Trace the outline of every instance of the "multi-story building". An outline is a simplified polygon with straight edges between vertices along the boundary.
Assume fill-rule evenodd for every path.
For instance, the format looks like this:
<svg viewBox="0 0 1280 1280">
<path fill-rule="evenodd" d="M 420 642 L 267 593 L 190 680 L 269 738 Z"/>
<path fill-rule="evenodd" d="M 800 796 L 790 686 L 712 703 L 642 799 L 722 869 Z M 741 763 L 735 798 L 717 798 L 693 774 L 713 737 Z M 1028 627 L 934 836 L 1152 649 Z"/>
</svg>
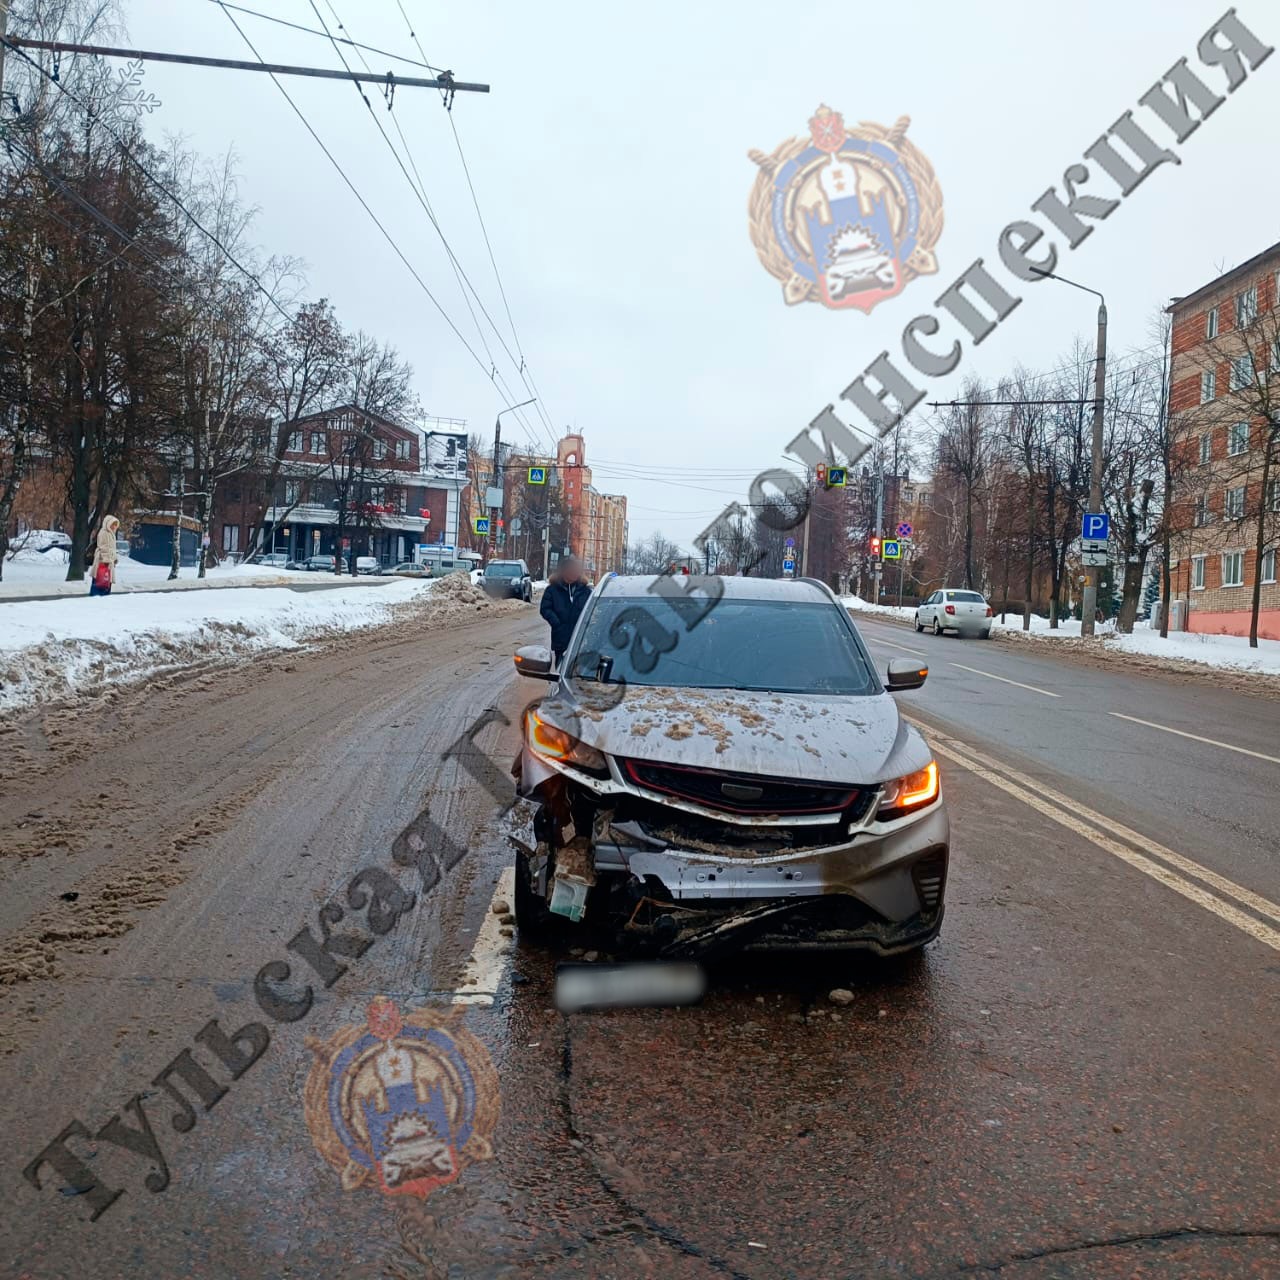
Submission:
<svg viewBox="0 0 1280 1280">
<path fill-rule="evenodd" d="M 580 433 L 565 435 L 558 443 L 556 464 L 559 474 L 560 492 L 566 515 L 567 539 L 561 553 L 570 551 L 580 557 L 590 577 L 624 568 L 628 533 L 627 500 L 625 496 L 600 493 L 592 484 L 592 470 L 586 463 L 585 440 Z"/>
<path fill-rule="evenodd" d="M 249 547 L 257 527 L 262 526 L 262 547 L 300 559 L 315 554 L 336 554 L 340 527 L 344 554 L 375 556 L 384 565 L 418 557 L 418 548 L 425 544 L 457 545 L 466 509 L 465 492 L 468 485 L 467 436 L 460 432 L 422 431 L 346 405 L 309 416 L 292 425 L 273 493 L 266 492 L 268 468 L 260 463 L 223 481 L 211 530 L 213 545 L 229 555 Z"/>
<path fill-rule="evenodd" d="M 1171 582 L 1174 602 L 1182 601 L 1189 631 L 1248 635 L 1255 583 L 1260 589 L 1259 636 L 1280 640 L 1280 587 L 1277 583 L 1277 544 L 1280 540 L 1280 243 L 1172 303 L 1172 383 L 1170 407 L 1176 450 L 1177 497 L 1172 512 Z"/>
</svg>

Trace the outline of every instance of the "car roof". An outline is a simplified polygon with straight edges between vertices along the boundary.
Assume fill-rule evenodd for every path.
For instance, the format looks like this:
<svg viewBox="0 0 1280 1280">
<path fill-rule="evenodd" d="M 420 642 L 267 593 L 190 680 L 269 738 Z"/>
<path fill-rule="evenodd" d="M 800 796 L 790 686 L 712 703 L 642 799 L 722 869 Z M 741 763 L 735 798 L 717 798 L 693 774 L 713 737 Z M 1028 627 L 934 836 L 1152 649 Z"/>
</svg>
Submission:
<svg viewBox="0 0 1280 1280">
<path fill-rule="evenodd" d="M 830 603 L 835 599 L 825 585 L 813 579 L 783 579 L 734 576 L 722 576 L 714 579 L 722 589 L 722 598 L 750 600 L 777 600 L 813 603 Z M 675 577 L 696 583 L 709 581 L 701 575 L 613 575 L 601 580 L 599 594 L 622 597 L 638 597 L 656 595 L 651 589 L 656 580 L 665 577 Z M 693 598 L 705 598 L 705 594 Z"/>
</svg>

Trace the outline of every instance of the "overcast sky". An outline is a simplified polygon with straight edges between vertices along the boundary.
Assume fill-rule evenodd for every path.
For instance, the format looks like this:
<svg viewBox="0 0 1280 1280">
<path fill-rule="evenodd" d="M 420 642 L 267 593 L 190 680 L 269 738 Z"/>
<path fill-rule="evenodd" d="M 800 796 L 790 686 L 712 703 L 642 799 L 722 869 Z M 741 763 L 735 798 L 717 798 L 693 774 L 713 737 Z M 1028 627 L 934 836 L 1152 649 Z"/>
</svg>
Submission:
<svg viewBox="0 0 1280 1280">
<path fill-rule="evenodd" d="M 1173 64 L 1224 13 L 1225 0 L 1080 0 L 1066 2 L 903 0 L 879 7 L 811 0 L 782 5 L 731 0 L 652 0 L 644 5 L 402 0 L 429 60 L 493 91 L 458 95 L 453 110 L 525 357 L 551 423 L 583 432 L 598 487 L 628 494 L 633 540 L 659 529 L 686 544 L 826 405 L 977 257 L 996 258 L 996 237 Z M 487 437 L 504 400 L 389 247 L 266 75 L 148 64 L 145 83 L 164 105 L 145 121 L 152 134 L 179 133 L 204 154 L 236 149 L 246 200 L 260 207 L 256 236 L 266 249 L 306 259 L 311 297 L 329 296 L 345 322 L 393 341 L 412 362 L 429 413 L 460 419 Z M 867 314 L 783 303 L 780 286 L 760 265 L 747 232 L 747 202 L 756 171 L 746 154 L 801 135 L 820 102 L 854 122 L 911 116 L 910 138 L 930 158 L 944 193 L 946 226 L 936 250 L 940 269 Z M 1153 310 L 1280 239 L 1280 172 L 1274 162 L 1275 121 L 1280 118 L 1280 55 L 1273 57 L 1179 151 L 1185 163 L 1160 169 L 1058 269 L 1107 293 L 1113 351 L 1147 346 Z M 443 247 L 353 88 L 340 82 L 287 80 L 289 91 L 487 367 L 488 360 Z M 516 350 L 438 93 L 401 88 L 393 107 L 444 233 L 511 349 Z M 1019 362 L 1044 368 L 1093 324 L 1093 300 L 1059 284 L 1028 285 L 1026 301 L 956 374 L 997 376 Z M 124 0 L 131 39 L 140 47 L 241 58 L 252 57 L 214 0 Z M 417 56 L 394 0 L 315 0 L 331 27 L 334 8 L 352 38 L 407 56 Z M 263 58 L 338 67 L 327 40 L 237 13 Z M 1238 13 L 1269 44 L 1280 43 L 1275 0 L 1242 0 Z M 247 7 L 316 28 L 311 0 L 246 0 Z M 527 398 L 520 377 L 481 316 L 487 340 L 514 399 Z M 529 441 L 518 418 L 506 416 L 504 437 Z M 380 97 L 370 96 L 390 137 L 400 143 Z M 393 64 L 368 54 L 378 72 Z"/>
</svg>

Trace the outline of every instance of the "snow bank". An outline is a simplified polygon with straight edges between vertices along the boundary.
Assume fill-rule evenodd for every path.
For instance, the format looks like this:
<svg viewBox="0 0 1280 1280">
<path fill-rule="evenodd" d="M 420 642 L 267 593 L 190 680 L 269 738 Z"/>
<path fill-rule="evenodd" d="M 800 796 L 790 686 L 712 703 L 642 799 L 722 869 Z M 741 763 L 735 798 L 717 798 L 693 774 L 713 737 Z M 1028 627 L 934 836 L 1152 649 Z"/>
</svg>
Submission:
<svg viewBox="0 0 1280 1280">
<path fill-rule="evenodd" d="M 192 590 L 264 581 L 291 582 L 301 575 L 270 566 L 241 564 L 220 566 L 207 571 L 206 579 L 200 580 L 194 567 L 183 567 L 177 580 L 168 582 L 169 567 L 144 564 L 129 557 L 122 557 L 118 563 L 114 592 L 126 593 L 137 589 Z M 38 594 L 52 597 L 88 595 L 88 574 L 82 582 L 66 582 L 68 555 L 65 549 L 55 546 L 45 551 L 36 550 L 30 545 L 25 545 L 6 556 L 3 566 L 3 579 L 0 583 L 0 598 Z"/>
<path fill-rule="evenodd" d="M 377 585 L 299 592 L 273 587 L 125 594 L 90 599 L 81 583 L 77 597 L 0 603 L 0 708 L 7 710 L 64 697 L 107 683 L 133 680 L 211 660 L 229 660 L 259 651 L 297 648 L 308 638 L 387 623 L 399 607 L 422 602 L 438 584 L 404 579 Z"/>
<path fill-rule="evenodd" d="M 915 607 L 901 606 L 875 605 L 857 596 L 846 596 L 841 598 L 841 603 L 851 611 L 883 616 L 906 622 L 913 622 L 915 615 Z"/>
</svg>

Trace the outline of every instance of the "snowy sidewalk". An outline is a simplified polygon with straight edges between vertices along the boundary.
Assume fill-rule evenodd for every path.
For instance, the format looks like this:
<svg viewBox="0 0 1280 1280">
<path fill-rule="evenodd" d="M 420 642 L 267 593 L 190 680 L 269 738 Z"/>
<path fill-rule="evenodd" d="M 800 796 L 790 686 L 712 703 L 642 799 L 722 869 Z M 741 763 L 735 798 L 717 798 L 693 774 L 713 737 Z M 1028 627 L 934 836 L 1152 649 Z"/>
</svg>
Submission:
<svg viewBox="0 0 1280 1280">
<path fill-rule="evenodd" d="M 1131 634 L 1117 634 L 1113 620 L 1099 624 L 1100 646 L 1104 652 L 1129 654 L 1176 663 L 1190 662 L 1219 669 L 1280 677 L 1280 641 L 1260 640 L 1258 649 L 1250 649 L 1246 637 L 1186 632 L 1172 632 L 1165 639 L 1146 622 L 1137 622 Z M 1081 623 L 1074 619 L 1062 619 L 1057 628 L 1051 628 L 1048 619 L 1032 614 L 1030 632 L 1023 632 L 1021 614 L 1010 613 L 1002 624 L 998 615 L 993 619 L 993 631 L 1028 642 L 1092 644 L 1081 637 Z M 873 605 L 857 597 L 849 596 L 840 601 L 851 611 L 911 625 L 914 621 L 915 609 Z"/>
</svg>

